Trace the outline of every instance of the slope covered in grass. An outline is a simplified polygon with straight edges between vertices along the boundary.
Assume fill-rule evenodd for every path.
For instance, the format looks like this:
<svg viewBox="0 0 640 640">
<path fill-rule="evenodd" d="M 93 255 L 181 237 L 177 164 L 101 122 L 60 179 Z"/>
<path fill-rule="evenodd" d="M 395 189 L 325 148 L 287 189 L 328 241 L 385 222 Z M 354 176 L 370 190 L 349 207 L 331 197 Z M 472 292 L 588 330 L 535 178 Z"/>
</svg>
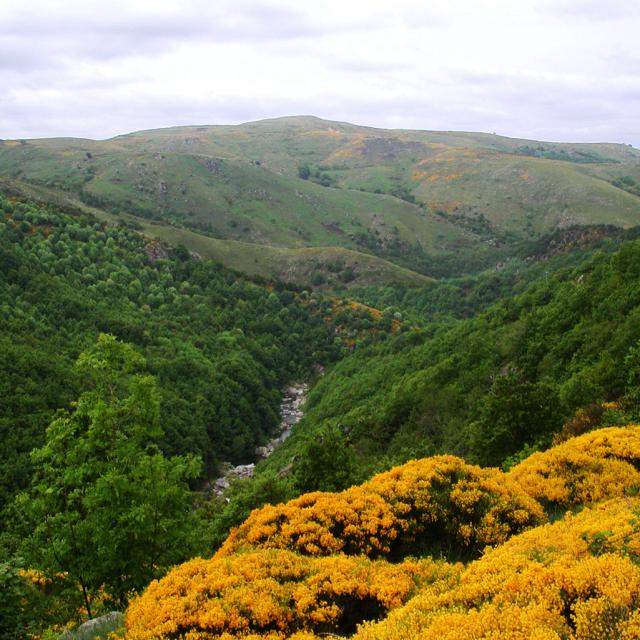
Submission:
<svg viewBox="0 0 640 640">
<path fill-rule="evenodd" d="M 55 188 L 29 184 L 24 181 L 0 180 L 0 192 L 33 200 L 46 205 L 50 203 L 66 209 L 91 215 L 111 224 L 122 224 L 139 231 L 149 238 L 163 241 L 173 246 L 182 245 L 199 256 L 217 261 L 224 266 L 247 275 L 320 290 L 335 289 L 347 289 L 370 286 L 397 286 L 413 288 L 431 284 L 433 279 L 372 255 L 336 246 L 287 248 L 234 240 L 217 238 L 173 224 L 169 224 L 121 213 L 113 213 L 88 205 L 72 195 Z"/>
<path fill-rule="evenodd" d="M 307 117 L 274 119 L 234 126 L 191 126 L 139 132 L 103 141 L 61 139 L 0 142 L 0 175 L 66 190 L 99 207 L 168 222 L 224 238 L 282 247 L 339 246 L 390 257 L 410 268 L 424 268 L 424 256 L 454 255 L 461 250 L 499 259 L 507 245 L 573 224 L 614 224 L 625 228 L 640 223 L 640 152 L 628 146 L 608 144 L 562 144 L 512 139 L 486 134 L 377 129 Z"/>
</svg>

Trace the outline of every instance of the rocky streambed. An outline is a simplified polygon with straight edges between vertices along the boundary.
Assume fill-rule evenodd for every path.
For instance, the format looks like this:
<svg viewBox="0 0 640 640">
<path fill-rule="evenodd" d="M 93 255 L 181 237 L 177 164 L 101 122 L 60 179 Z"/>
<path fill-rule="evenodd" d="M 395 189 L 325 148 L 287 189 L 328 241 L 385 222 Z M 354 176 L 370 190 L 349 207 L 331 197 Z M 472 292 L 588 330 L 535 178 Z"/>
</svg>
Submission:
<svg viewBox="0 0 640 640">
<path fill-rule="evenodd" d="M 257 447 L 255 451 L 256 458 L 260 460 L 269 457 L 289 436 L 294 426 L 299 422 L 303 415 L 302 409 L 308 390 L 308 385 L 304 383 L 294 383 L 284 389 L 280 409 L 280 424 L 275 436 L 265 445 Z M 254 475 L 255 463 L 244 464 L 235 466 L 229 463 L 223 463 L 221 467 L 224 474 L 211 483 L 210 490 L 214 495 L 222 496 L 234 479 L 250 478 Z"/>
</svg>

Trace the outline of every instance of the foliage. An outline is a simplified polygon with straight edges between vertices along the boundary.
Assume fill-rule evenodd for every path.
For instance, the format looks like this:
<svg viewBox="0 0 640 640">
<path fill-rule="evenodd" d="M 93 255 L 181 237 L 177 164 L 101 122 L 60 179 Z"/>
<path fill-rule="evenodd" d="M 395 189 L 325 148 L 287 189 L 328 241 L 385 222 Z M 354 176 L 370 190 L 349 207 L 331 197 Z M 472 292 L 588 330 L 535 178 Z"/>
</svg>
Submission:
<svg viewBox="0 0 640 640">
<path fill-rule="evenodd" d="M 197 504 L 196 513 L 200 521 L 198 528 L 200 535 L 199 552 L 204 555 L 210 554 L 212 550 L 220 547 L 224 542 L 233 528 L 238 526 L 247 519 L 253 510 L 267 504 L 275 504 L 288 501 L 297 495 L 289 478 L 279 477 L 270 472 L 264 472 L 251 478 L 234 481 L 222 497 L 212 497 L 202 500 Z"/>
<path fill-rule="evenodd" d="M 5 561 L 0 562 L 0 592 L 2 596 L 0 600 L 0 638 L 8 640 L 20 640 L 36 630 L 38 625 L 46 616 L 44 609 L 43 596 L 25 574 L 22 558 L 12 558 Z"/>
<path fill-rule="evenodd" d="M 300 460 L 295 466 L 295 483 L 296 489 L 300 494 L 315 491 L 340 491 L 353 483 L 354 475 L 354 454 L 339 426 L 329 422 L 317 433 L 308 439 L 302 450 Z"/>
<path fill-rule="evenodd" d="M 456 573 L 456 568 L 429 560 L 404 562 L 396 565 L 340 555 L 322 558 L 309 558 L 284 550 L 261 550 L 228 558 L 198 559 L 186 563 L 175 569 L 159 582 L 153 582 L 142 596 L 133 602 L 126 615 L 127 639 L 142 640 L 163 637 L 175 637 L 186 634 L 191 638 L 212 638 L 229 632 L 233 637 L 258 632 L 277 632 L 277 637 L 288 637 L 297 631 L 312 629 L 321 633 L 352 633 L 361 621 L 380 618 L 413 595 L 418 585 L 449 578 Z"/>
<path fill-rule="evenodd" d="M 401 640 L 418 637 L 426 639 L 471 637 L 484 638 L 502 638 L 511 640 L 568 638 L 572 640 L 616 638 L 625 639 L 637 638 L 638 610 L 640 606 L 640 569 L 637 563 L 640 539 L 636 518 L 638 501 L 615 500 L 573 516 L 569 515 L 554 524 L 542 526 L 516 536 L 498 548 L 490 550 L 480 559 L 470 564 L 460 576 L 459 583 L 445 592 L 427 588 L 381 623 L 364 625 L 353 638 L 359 640 Z M 611 552 L 593 555 L 586 540 L 603 529 L 611 531 Z"/>
<path fill-rule="evenodd" d="M 478 469 L 451 457 L 439 457 L 406 464 L 340 494 L 312 493 L 289 503 L 255 512 L 212 560 L 195 560 L 177 568 L 159 582 L 155 582 L 131 606 L 126 616 L 127 636 L 134 640 L 149 638 L 252 638 L 256 640 L 312 639 L 331 635 L 358 640 L 460 639 L 467 638 L 517 640 L 630 640 L 638 637 L 640 601 L 640 499 L 632 496 L 607 500 L 607 494 L 582 493 L 582 512 L 568 513 L 552 524 L 544 524 L 539 505 L 533 520 L 513 478 L 494 469 Z M 383 522 L 392 523 L 396 512 L 415 519 L 409 527 L 400 528 L 400 536 L 417 526 L 419 502 L 426 522 L 417 537 L 428 536 L 430 527 L 439 530 L 440 539 L 455 529 L 474 510 L 484 510 L 485 518 L 477 523 L 476 534 L 493 536 L 493 543 L 466 565 L 389 555 L 389 548 L 397 541 Z M 575 438 L 575 449 L 594 450 L 594 456 L 638 457 L 637 427 L 603 429 Z M 595 487 L 601 470 L 592 466 L 584 472 Z M 510 516 L 534 526 L 504 527 Z M 553 449 L 560 456 L 573 441 L 569 440 Z M 425 553 L 425 547 L 404 548 L 405 553 Z M 358 554 L 362 552 L 384 557 L 372 561 Z M 542 470 L 539 483 L 544 484 L 547 472 Z M 549 473 L 549 486 L 555 486 L 554 475 Z M 487 510 L 487 499 L 495 504 Z"/>
<path fill-rule="evenodd" d="M 603 404 L 595 403 L 588 406 L 577 409 L 574 415 L 562 425 L 562 429 L 553 436 L 553 444 L 558 444 L 570 438 L 573 438 L 583 434 L 601 425 L 603 421 L 605 412 L 605 407 Z M 608 403 L 610 406 L 616 403 Z"/>
<path fill-rule="evenodd" d="M 295 455 L 300 455 L 305 434 L 312 434 L 330 420 L 339 424 L 355 455 L 357 468 L 380 469 L 381 464 L 392 466 L 412 458 L 439 453 L 453 453 L 480 464 L 498 465 L 526 447 L 548 447 L 553 436 L 578 410 L 619 400 L 622 412 L 633 420 L 637 386 L 632 378 L 636 369 L 634 350 L 640 338 L 640 290 L 636 285 L 640 270 L 640 242 L 628 241 L 612 253 L 597 253 L 575 268 L 560 271 L 529 285 L 521 295 L 505 298 L 470 318 L 455 321 L 450 318 L 415 326 L 405 323 L 404 329 L 385 341 L 362 348 L 340 361 L 311 391 L 301 427 L 273 458 L 283 466 Z M 625 417 L 603 412 L 603 420 L 621 421 Z"/>
<path fill-rule="evenodd" d="M 139 590 L 166 567 L 188 556 L 193 525 L 190 526 L 188 480 L 197 476 L 200 461 L 178 457 L 166 459 L 152 443 L 160 436 L 159 399 L 153 378 L 135 373 L 145 362 L 131 347 L 103 333 L 94 347 L 79 356 L 77 365 L 92 388 L 80 395 L 73 412 L 60 412 L 47 429 L 45 446 L 33 451 L 34 477 L 29 492 L 19 496 L 19 502 L 33 527 L 24 545 L 32 565 L 51 574 L 62 573 L 81 588 L 88 617 L 92 616 L 92 603 L 103 588 L 106 592 L 106 600 L 123 606 L 131 593 Z"/>
<path fill-rule="evenodd" d="M 275 548 L 290 549 L 307 555 L 325 555 L 339 552 L 354 555 L 362 554 L 398 558 L 413 554 L 431 553 L 456 558 L 477 556 L 486 545 L 499 544 L 514 533 L 540 523 L 544 517 L 539 505 L 528 497 L 517 483 L 510 483 L 500 470 L 475 468 L 452 456 L 442 456 L 412 462 L 377 476 L 364 484 L 339 493 L 309 493 L 282 505 L 268 505 L 252 513 L 238 529 L 233 531 L 217 554 L 222 557 L 246 548 Z"/>
<path fill-rule="evenodd" d="M 600 429 L 566 441 L 546 451 L 535 453 L 510 470 L 507 475 L 511 480 L 519 483 L 526 492 L 549 508 L 560 508 L 565 509 L 623 495 L 626 491 L 636 493 L 640 485 L 640 426 L 629 426 L 624 428 L 615 427 Z"/>
<path fill-rule="evenodd" d="M 309 165 L 305 164 L 302 164 L 298 166 L 298 175 L 301 179 L 306 180 L 311 176 L 311 171 Z"/>
<path fill-rule="evenodd" d="M 498 465 L 510 454 L 521 449 L 524 445 L 546 438 L 548 442 L 552 433 L 561 426 L 561 407 L 554 387 L 543 382 L 531 383 L 523 379 L 519 373 L 509 372 L 496 378 L 480 406 L 478 419 L 471 426 L 472 433 L 470 444 L 477 458 L 491 465 Z"/>
<path fill-rule="evenodd" d="M 147 361 L 145 372 L 156 377 L 163 415 L 164 434 L 157 443 L 166 455 L 196 454 L 204 460 L 203 476 L 214 476 L 219 461 L 243 462 L 269 437 L 278 420 L 279 387 L 290 380 L 306 376 L 312 364 L 329 362 L 342 353 L 330 321 L 325 321 L 316 308 L 282 287 L 258 286 L 222 269 L 213 262 L 189 258 L 181 251 L 162 259 L 149 259 L 158 244 L 146 245 L 142 237 L 122 226 L 106 226 L 92 218 L 67 214 L 52 208 L 0 197 L 0 324 L 0 435 L 3 445 L 0 455 L 0 510 L 10 503 L 16 492 L 26 488 L 31 473 L 30 450 L 43 445 L 45 428 L 58 408 L 67 407 L 82 391 L 82 379 L 74 364 L 80 352 L 93 344 L 101 331 L 134 345 Z M 11 521 L 8 516 L 0 518 L 1 528 Z M 24 222 L 29 230 L 19 229 Z"/>
</svg>

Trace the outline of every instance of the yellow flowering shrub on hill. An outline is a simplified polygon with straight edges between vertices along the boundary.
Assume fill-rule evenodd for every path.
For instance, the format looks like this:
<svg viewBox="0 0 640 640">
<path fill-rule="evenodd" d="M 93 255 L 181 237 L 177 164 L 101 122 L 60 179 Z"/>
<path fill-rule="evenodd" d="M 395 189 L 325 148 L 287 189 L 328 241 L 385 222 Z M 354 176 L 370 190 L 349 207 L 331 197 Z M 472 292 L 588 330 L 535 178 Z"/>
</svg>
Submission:
<svg viewBox="0 0 640 640">
<path fill-rule="evenodd" d="M 337 493 L 311 493 L 281 505 L 269 505 L 253 512 L 245 522 L 231 534 L 217 554 L 221 558 L 242 549 L 261 548 L 290 549 L 308 555 L 326 555 L 337 552 L 399 558 L 409 554 L 423 554 L 428 551 L 455 557 L 474 557 L 486 546 L 500 544 L 513 534 L 544 522 L 544 514 L 540 506 L 517 483 L 510 481 L 499 469 L 482 469 L 453 456 L 438 456 L 411 462 L 376 476 L 362 485 Z"/>
<path fill-rule="evenodd" d="M 169 639 L 174 640 L 313 640 L 333 635 L 360 640 L 640 640 L 640 498 L 635 495 L 640 484 L 640 426 L 596 430 L 532 456 L 507 473 L 470 465 L 451 455 L 414 461 L 378 475 L 362 485 L 339 493 L 311 493 L 285 504 L 256 509 L 211 560 L 196 559 L 172 570 L 132 603 L 126 617 L 127 640 Z M 552 524 L 546 524 L 541 502 L 561 508 L 582 507 Z M 464 565 L 407 556 L 428 554 L 473 560 Z"/>
<path fill-rule="evenodd" d="M 566 441 L 546 451 L 533 454 L 508 472 L 507 476 L 510 480 L 520 483 L 524 490 L 537 500 L 548 506 L 558 506 L 564 508 L 591 503 L 623 495 L 627 492 L 636 493 L 640 487 L 640 426 L 629 426 L 621 428 L 615 427 L 600 429 Z"/>
<path fill-rule="evenodd" d="M 405 640 L 415 638 L 423 640 L 456 640 L 464 638 L 514 640 L 538 639 L 605 640 L 640 638 L 640 622 L 637 611 L 640 604 L 640 526 L 637 519 L 640 500 L 618 499 L 584 511 L 577 515 L 568 514 L 563 520 L 519 534 L 501 546 L 487 551 L 482 558 L 469 564 L 454 587 L 446 591 L 430 585 L 403 607 L 392 612 L 384 621 L 362 625 L 353 640 Z"/>
<path fill-rule="evenodd" d="M 356 555 L 363 554 L 372 557 L 387 554 L 399 531 L 398 518 L 384 499 L 373 494 L 363 492 L 360 486 L 338 493 L 327 493 L 317 492 L 306 494 L 285 504 L 266 506 L 253 512 L 240 527 L 232 532 L 219 551 L 218 556 L 228 555 L 242 548 L 271 548 L 292 549 L 304 554 L 320 556 L 339 552 Z"/>
<path fill-rule="evenodd" d="M 416 592 L 417 587 L 437 580 L 446 582 L 455 578 L 461 567 L 431 560 L 409 561 L 395 565 L 385 562 L 341 555 L 317 558 L 304 556 L 285 550 L 260 550 L 224 558 L 196 559 L 175 568 L 162 580 L 153 582 L 142 595 L 131 604 L 126 617 L 127 639 L 134 640 L 183 637 L 195 639 L 262 633 L 271 638 L 291 637 L 294 633 L 315 630 L 322 633 L 352 633 L 358 623 L 368 619 L 377 619 L 407 601 Z"/>
</svg>

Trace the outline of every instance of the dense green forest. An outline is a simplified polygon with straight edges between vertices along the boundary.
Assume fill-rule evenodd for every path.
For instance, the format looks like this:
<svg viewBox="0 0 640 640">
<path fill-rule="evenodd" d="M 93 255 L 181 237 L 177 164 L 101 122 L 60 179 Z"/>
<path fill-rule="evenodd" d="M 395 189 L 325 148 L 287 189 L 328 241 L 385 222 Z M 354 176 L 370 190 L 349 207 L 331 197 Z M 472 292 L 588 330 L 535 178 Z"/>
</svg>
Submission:
<svg viewBox="0 0 640 640">
<path fill-rule="evenodd" d="M 338 363 L 312 390 L 302 426 L 266 465 L 270 467 L 285 464 L 287 459 L 308 447 L 313 432 L 330 450 L 340 438 L 363 468 L 346 482 L 358 480 L 374 471 L 412 458 L 443 452 L 455 453 L 482 464 L 499 465 L 525 447 L 549 445 L 552 436 L 578 409 L 625 398 L 625 407 L 633 413 L 635 346 L 640 337 L 638 318 L 640 313 L 640 242 L 626 240 L 616 251 L 599 251 L 564 257 L 559 263 L 579 263 L 549 272 L 550 263 L 535 267 L 530 274 L 484 274 L 472 280 L 445 283 L 427 290 L 362 292 L 368 302 L 394 303 L 412 318 L 424 318 L 422 323 L 383 342 L 360 350 Z M 615 422 L 619 417 L 610 412 L 606 418 Z M 507 295 L 519 288 L 525 291 L 514 296 Z M 484 295 L 492 303 L 485 309 Z M 472 318 L 454 319 L 471 313 Z"/>
<path fill-rule="evenodd" d="M 193 259 L 182 246 L 155 260 L 143 237 L 122 226 L 105 226 L 89 216 L 73 216 L 54 209 L 1 198 L 0 203 L 0 312 L 2 320 L 0 334 L 0 429 L 3 445 L 1 453 L 0 505 L 4 506 L 17 489 L 27 486 L 30 472 L 28 453 L 43 442 L 44 429 L 59 408 L 67 408 L 83 388 L 83 379 L 72 366 L 80 353 L 94 343 L 99 333 L 108 333 L 136 347 L 147 359 L 147 372 L 157 378 L 162 404 L 164 435 L 159 444 L 166 455 L 194 453 L 203 459 L 203 476 L 212 476 L 220 459 L 238 463 L 252 457 L 255 446 L 264 442 L 277 424 L 281 385 L 290 380 L 307 377 L 312 364 L 326 364 L 338 356 L 342 347 L 314 301 L 303 299 L 297 292 L 250 282 L 209 261 Z"/>
<path fill-rule="evenodd" d="M 591 225 L 587 226 L 572 226 L 565 229 L 558 229 L 535 240 L 521 242 L 507 250 L 501 249 L 502 260 L 493 266 L 496 257 L 494 253 L 490 268 L 469 269 L 467 250 L 451 260 L 432 259 L 433 266 L 428 271 L 440 275 L 440 280 L 432 287 L 413 287 L 401 285 L 363 287 L 350 291 L 350 296 L 381 309 L 392 307 L 417 324 L 450 318 L 461 319 L 473 316 L 503 298 L 520 294 L 537 281 L 561 270 L 576 267 L 596 251 L 611 252 L 617 250 L 627 241 L 637 239 L 640 233 L 640 227 L 633 227 L 625 230 L 608 225 Z M 469 275 L 457 275 L 471 271 Z"/>
<path fill-rule="evenodd" d="M 332 295 L 242 276 L 186 250 L 150 240 L 125 224 L 105 224 L 94 217 L 20 199 L 1 197 L 0 244 L 0 403 L 2 533 L 0 583 L 7 594 L 7 638 L 50 630 L 111 608 L 124 609 L 129 599 L 176 562 L 213 553 L 256 507 L 288 501 L 309 491 L 339 491 L 408 460 L 447 452 L 485 466 L 510 466 L 559 440 L 598 426 L 628 423 L 639 415 L 640 347 L 640 245 L 636 231 L 597 227 L 561 231 L 522 248 L 497 269 L 440 281 L 428 287 L 373 287 Z M 206 492 L 207 481 L 217 476 L 220 462 L 244 463 L 255 460 L 255 448 L 269 439 L 277 425 L 282 386 L 293 380 L 309 379 L 321 364 L 327 372 L 313 381 L 302 421 L 272 456 L 258 464 L 255 478 L 234 483 L 222 498 Z"/>
</svg>

